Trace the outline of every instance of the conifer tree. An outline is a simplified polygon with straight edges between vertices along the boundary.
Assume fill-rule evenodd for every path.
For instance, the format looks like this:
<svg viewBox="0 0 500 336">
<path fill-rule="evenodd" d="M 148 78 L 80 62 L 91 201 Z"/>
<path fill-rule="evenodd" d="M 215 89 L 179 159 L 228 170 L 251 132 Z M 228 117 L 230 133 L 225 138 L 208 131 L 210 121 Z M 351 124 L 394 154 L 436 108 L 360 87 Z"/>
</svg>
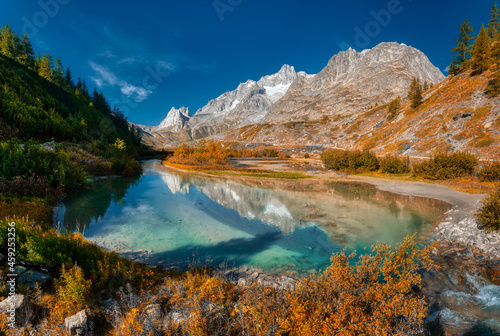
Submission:
<svg viewBox="0 0 500 336">
<path fill-rule="evenodd" d="M 391 120 L 395 118 L 398 114 L 401 107 L 401 98 L 399 95 L 397 98 L 392 101 L 391 102 L 388 107 L 388 120 Z"/>
<path fill-rule="evenodd" d="M 487 33 L 485 28 L 482 25 L 480 32 L 475 41 L 472 51 L 471 55 L 472 57 L 471 62 L 472 69 L 479 73 L 481 73 L 489 68 L 490 64 L 489 54 L 490 48 L 490 38 Z"/>
<path fill-rule="evenodd" d="M 456 57 L 453 57 L 453 59 L 448 69 L 448 73 L 452 75 L 456 75 L 458 72 L 458 66 L 456 62 Z"/>
<path fill-rule="evenodd" d="M 82 92 L 83 96 L 87 98 L 87 99 L 90 98 L 89 92 L 86 84 L 84 80 L 82 80 Z"/>
<path fill-rule="evenodd" d="M 40 69 L 42 61 L 40 54 L 38 53 L 35 59 L 34 66 L 34 70 L 38 72 Z"/>
<path fill-rule="evenodd" d="M 10 25 L 6 25 L 0 29 L 0 54 L 1 54 L 12 59 L 17 59 L 20 55 L 20 40 L 18 36 L 12 29 Z"/>
<path fill-rule="evenodd" d="M 62 87 L 65 85 L 65 75 L 64 68 L 60 59 L 58 57 L 55 62 L 54 69 L 53 74 L 54 72 L 54 82 L 58 85 Z"/>
<path fill-rule="evenodd" d="M 456 54 L 455 62 L 459 71 L 463 69 L 467 60 L 469 59 L 472 47 L 473 41 L 472 33 L 473 31 L 473 27 L 466 17 L 465 21 L 460 27 L 459 37 L 456 39 L 457 45 L 451 52 Z"/>
<path fill-rule="evenodd" d="M 82 92 L 82 85 L 81 78 L 78 78 L 78 79 L 75 90 L 81 94 Z"/>
<path fill-rule="evenodd" d="M 23 52 L 25 61 L 24 64 L 29 67 L 33 69 L 35 60 L 35 54 L 31 43 L 29 39 L 27 34 L 26 33 L 22 35 L 21 42 L 22 50 Z"/>
<path fill-rule="evenodd" d="M 496 64 L 496 69 L 500 69 L 500 31 L 496 36 L 491 45 L 490 57 L 491 59 L 492 64 Z"/>
<path fill-rule="evenodd" d="M 46 54 L 42 57 L 41 61 L 39 69 L 38 68 L 39 75 L 50 81 L 54 81 L 53 67 L 54 69 L 53 62 L 53 58 L 50 54 Z"/>
<path fill-rule="evenodd" d="M 69 67 L 68 67 L 65 74 L 65 79 L 64 77 L 65 82 L 68 86 L 70 88 L 73 90 L 75 89 L 75 85 L 73 81 L 72 75 Z"/>
<path fill-rule="evenodd" d="M 487 29 L 487 33 L 489 37 L 493 39 L 494 38 L 496 37 L 500 30 L 500 12 L 497 5 L 497 1 L 495 0 L 492 7 L 490 11 L 490 19 L 488 23 Z"/>
<path fill-rule="evenodd" d="M 423 102 L 422 87 L 422 86 L 419 80 L 415 77 L 414 77 L 410 86 L 409 92 L 408 93 L 408 97 L 411 101 L 412 102 L 411 107 L 414 109 L 418 108 Z"/>
</svg>

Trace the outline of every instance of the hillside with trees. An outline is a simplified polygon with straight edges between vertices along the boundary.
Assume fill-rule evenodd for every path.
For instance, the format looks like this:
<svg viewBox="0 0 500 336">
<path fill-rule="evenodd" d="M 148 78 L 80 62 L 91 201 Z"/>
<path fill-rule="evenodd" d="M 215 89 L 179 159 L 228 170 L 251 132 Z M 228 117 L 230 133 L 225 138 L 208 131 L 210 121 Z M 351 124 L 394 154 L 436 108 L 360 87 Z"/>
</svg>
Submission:
<svg viewBox="0 0 500 336">
<path fill-rule="evenodd" d="M 89 177 L 114 174 L 119 175 L 132 175 L 140 172 L 140 166 L 135 160 L 149 150 L 141 143 L 137 132 L 130 128 L 123 114 L 116 108 L 111 108 L 102 92 L 95 90 L 90 94 L 85 81 L 79 78 L 75 83 L 70 68 L 64 69 L 60 59 L 48 54 L 35 56 L 33 48 L 27 36 L 18 36 L 9 25 L 0 28 L 0 191 L 3 195 L 24 196 L 54 194 L 68 192 L 73 188 L 86 183 Z"/>
</svg>

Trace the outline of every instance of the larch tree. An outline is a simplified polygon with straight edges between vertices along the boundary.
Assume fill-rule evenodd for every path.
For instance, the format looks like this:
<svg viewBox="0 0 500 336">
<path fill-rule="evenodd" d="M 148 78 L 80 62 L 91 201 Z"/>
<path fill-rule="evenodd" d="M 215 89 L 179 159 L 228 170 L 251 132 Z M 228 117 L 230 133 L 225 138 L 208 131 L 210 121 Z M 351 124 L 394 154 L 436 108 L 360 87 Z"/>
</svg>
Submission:
<svg viewBox="0 0 500 336">
<path fill-rule="evenodd" d="M 455 60 L 457 67 L 459 71 L 463 69 L 466 62 L 470 57 L 471 52 L 474 39 L 472 35 L 473 31 L 473 27 L 466 17 L 465 22 L 460 26 L 459 37 L 456 39 L 457 45 L 451 52 L 457 54 Z"/>
<path fill-rule="evenodd" d="M 490 19 L 488 23 L 487 29 L 487 33 L 489 37 L 493 39 L 494 38 L 496 37 L 500 30 L 500 11 L 497 5 L 497 1 L 495 1 L 490 11 Z"/>
<path fill-rule="evenodd" d="M 20 52 L 20 40 L 18 36 L 12 29 L 10 25 L 6 25 L 0 29 L 0 54 L 1 54 L 12 59 L 18 59 Z"/>
<path fill-rule="evenodd" d="M 42 57 L 41 61 L 39 69 L 38 68 L 39 75 L 50 81 L 54 81 L 53 67 L 54 69 L 53 62 L 53 58 L 50 54 L 46 54 Z"/>
<path fill-rule="evenodd" d="M 24 65 L 28 66 L 29 68 L 33 69 L 35 61 L 35 55 L 32 44 L 31 43 L 29 39 L 27 34 L 26 33 L 22 35 L 21 41 L 21 45 L 24 56 Z"/>
<path fill-rule="evenodd" d="M 409 92 L 407 97 L 411 100 L 411 107 L 414 109 L 418 108 L 423 102 L 423 97 L 422 86 L 419 80 L 415 77 L 414 77 L 410 86 Z"/>
<path fill-rule="evenodd" d="M 475 41 L 471 54 L 471 63 L 472 69 L 479 73 L 481 73 L 489 68 L 490 64 L 489 52 L 490 50 L 490 38 L 487 33 L 483 25 Z"/>
<path fill-rule="evenodd" d="M 458 66 L 456 61 L 456 57 L 453 57 L 453 59 L 447 70 L 449 74 L 456 75 L 459 71 Z"/>
<path fill-rule="evenodd" d="M 397 98 L 392 101 L 391 102 L 388 107 L 388 115 L 387 119 L 390 120 L 394 119 L 398 114 L 401 107 L 401 98 L 399 95 Z"/>
</svg>

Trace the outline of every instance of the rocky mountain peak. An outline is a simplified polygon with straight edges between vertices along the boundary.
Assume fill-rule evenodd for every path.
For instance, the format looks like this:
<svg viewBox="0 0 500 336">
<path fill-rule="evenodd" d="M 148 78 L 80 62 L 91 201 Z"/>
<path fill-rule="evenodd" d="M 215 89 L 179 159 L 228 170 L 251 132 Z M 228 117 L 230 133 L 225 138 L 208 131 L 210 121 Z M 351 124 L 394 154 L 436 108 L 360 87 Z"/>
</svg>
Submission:
<svg viewBox="0 0 500 336">
<path fill-rule="evenodd" d="M 173 132 L 177 132 L 184 127 L 191 117 L 189 111 L 188 107 L 182 107 L 179 109 L 173 107 L 168 113 L 166 118 L 156 127 L 155 126 L 155 131 L 163 130 L 168 129 Z"/>
<path fill-rule="evenodd" d="M 281 68 L 277 73 L 263 77 L 257 81 L 249 80 L 241 84 L 233 91 L 228 91 L 217 98 L 211 101 L 204 107 L 198 110 L 190 121 L 189 126 L 195 138 L 207 136 L 215 134 L 230 128 L 237 127 L 260 122 L 266 115 L 269 110 L 270 106 L 280 99 L 288 90 L 290 86 L 299 75 L 293 66 L 285 64 Z M 306 73 L 300 73 L 304 76 L 308 76 Z"/>
<path fill-rule="evenodd" d="M 330 115 L 340 113 L 356 112 L 370 105 L 387 103 L 399 95 L 405 96 L 413 77 L 417 77 L 420 81 L 435 84 L 441 81 L 445 78 L 441 71 L 432 64 L 424 53 L 410 46 L 393 42 L 379 44 L 374 48 L 358 52 L 353 49 L 342 51 L 332 57 L 325 68 L 313 78 L 296 80 L 284 96 L 272 106 L 263 122 L 279 122 L 285 120 L 297 120 L 321 118 L 322 115 Z"/>
</svg>

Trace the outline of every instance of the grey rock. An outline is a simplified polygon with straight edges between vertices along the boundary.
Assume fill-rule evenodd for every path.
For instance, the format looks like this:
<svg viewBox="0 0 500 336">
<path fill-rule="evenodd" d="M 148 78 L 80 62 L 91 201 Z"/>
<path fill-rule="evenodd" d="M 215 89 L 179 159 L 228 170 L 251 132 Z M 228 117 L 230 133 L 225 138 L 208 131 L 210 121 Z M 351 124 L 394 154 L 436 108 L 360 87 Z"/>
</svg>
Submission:
<svg viewBox="0 0 500 336">
<path fill-rule="evenodd" d="M 13 308 L 17 311 L 26 307 L 29 305 L 29 300 L 23 295 L 19 294 L 15 294 L 0 302 L 0 313 L 3 314 L 7 314 L 10 309 Z"/>
<path fill-rule="evenodd" d="M 237 284 L 238 287 L 244 287 L 247 283 L 246 279 L 244 278 L 239 278 Z"/>
<path fill-rule="evenodd" d="M 174 311 L 176 312 L 171 312 L 167 315 L 166 320 L 167 321 L 176 324 L 180 324 L 186 322 L 189 318 L 189 313 L 185 311 Z"/>
<path fill-rule="evenodd" d="M 257 272 L 253 272 L 249 277 L 249 279 L 255 280 L 259 277 L 259 273 Z"/>
<path fill-rule="evenodd" d="M 144 310 L 144 314 L 150 318 L 156 320 L 160 320 L 162 316 L 162 311 L 161 304 L 149 304 Z"/>
<path fill-rule="evenodd" d="M 166 118 L 157 126 L 153 126 L 135 125 L 143 131 L 150 133 L 163 131 L 174 132 L 178 132 L 186 126 L 191 117 L 188 107 L 182 107 L 179 109 L 172 107 L 170 111 L 167 114 Z"/>
<path fill-rule="evenodd" d="M 0 314 L 4 315 L 9 319 L 15 319 L 16 326 L 22 326 L 27 324 L 31 320 L 33 313 L 33 308 L 28 299 L 28 298 L 23 295 L 19 294 L 15 294 L 0 302 Z M 14 320 L 8 320 L 10 324 L 10 322 L 14 322 Z"/>
<path fill-rule="evenodd" d="M 66 331 L 71 335 L 85 336 L 89 336 L 93 335 L 93 324 L 90 320 L 85 310 L 83 310 L 72 316 L 65 319 L 64 324 Z"/>
<path fill-rule="evenodd" d="M 25 272 L 19 277 L 18 281 L 23 284 L 29 287 L 30 288 L 35 288 L 37 284 L 41 287 L 45 287 L 49 285 L 53 278 L 49 275 L 39 272 L 35 270 L 30 270 Z"/>
<path fill-rule="evenodd" d="M 109 298 L 104 302 L 103 311 L 105 315 L 109 316 L 112 320 L 117 319 L 120 315 L 121 311 L 120 306 L 117 301 L 112 298 Z"/>
<path fill-rule="evenodd" d="M 479 227 L 477 221 L 473 218 L 466 218 L 457 223 L 446 222 L 440 223 L 436 230 L 439 238 L 451 242 L 460 244 L 478 249 L 494 257 L 500 256 L 500 244 L 498 243 L 500 240 L 500 232 L 487 232 Z"/>
<path fill-rule="evenodd" d="M 17 275 L 21 275 L 26 272 L 27 272 L 27 268 L 23 266 L 15 266 L 14 270 Z"/>
</svg>

